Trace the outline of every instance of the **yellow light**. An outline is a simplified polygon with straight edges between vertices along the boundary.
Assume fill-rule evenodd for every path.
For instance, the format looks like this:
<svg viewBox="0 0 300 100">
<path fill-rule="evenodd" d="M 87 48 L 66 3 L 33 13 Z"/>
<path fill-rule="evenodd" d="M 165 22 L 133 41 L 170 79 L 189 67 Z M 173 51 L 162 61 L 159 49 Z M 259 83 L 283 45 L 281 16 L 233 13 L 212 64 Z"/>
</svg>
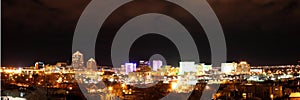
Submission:
<svg viewBox="0 0 300 100">
<path fill-rule="evenodd" d="M 273 93 L 272 95 L 271 93 L 270 98 L 273 99 L 274 97 Z"/>
<path fill-rule="evenodd" d="M 247 64 L 247 62 L 245 61 L 241 61 L 240 64 Z"/>
<path fill-rule="evenodd" d="M 300 97 L 300 92 L 294 92 L 292 93 L 291 93 L 289 97 Z"/>
<path fill-rule="evenodd" d="M 221 95 L 221 93 L 217 93 L 216 96 L 216 97 L 220 97 Z"/>
<path fill-rule="evenodd" d="M 110 91 L 114 90 L 113 89 L 113 87 L 109 86 L 108 89 Z"/>
<path fill-rule="evenodd" d="M 69 90 L 72 90 L 72 87 L 69 87 Z"/>
<path fill-rule="evenodd" d="M 127 86 L 124 84 L 121 85 L 123 89 L 124 88 Z"/>
<path fill-rule="evenodd" d="M 175 90 L 177 87 L 177 82 L 172 82 L 171 85 L 172 90 Z"/>
<path fill-rule="evenodd" d="M 60 78 L 56 81 L 59 83 L 63 82 L 62 81 L 62 77 L 58 77 Z"/>
<path fill-rule="evenodd" d="M 247 94 L 246 93 L 242 93 L 242 96 L 245 100 L 247 98 Z"/>
</svg>

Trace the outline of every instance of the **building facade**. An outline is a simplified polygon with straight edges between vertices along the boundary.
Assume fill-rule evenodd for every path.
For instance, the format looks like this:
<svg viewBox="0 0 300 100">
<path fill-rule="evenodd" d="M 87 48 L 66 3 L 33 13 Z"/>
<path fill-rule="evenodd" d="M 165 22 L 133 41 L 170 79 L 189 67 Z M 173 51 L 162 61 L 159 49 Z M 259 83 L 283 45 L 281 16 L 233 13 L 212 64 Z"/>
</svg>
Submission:
<svg viewBox="0 0 300 100">
<path fill-rule="evenodd" d="M 72 67 L 75 69 L 79 69 L 84 67 L 84 58 L 83 54 L 78 51 L 74 53 L 73 52 L 72 59 Z"/>
<path fill-rule="evenodd" d="M 246 61 L 242 61 L 237 65 L 236 72 L 241 73 L 246 73 L 250 72 L 250 63 L 249 65 Z"/>
<path fill-rule="evenodd" d="M 97 64 L 95 60 L 96 59 L 90 58 L 87 62 L 87 66 L 86 64 L 87 68 L 87 69 L 91 70 L 95 70 L 93 71 L 97 70 Z"/>
</svg>

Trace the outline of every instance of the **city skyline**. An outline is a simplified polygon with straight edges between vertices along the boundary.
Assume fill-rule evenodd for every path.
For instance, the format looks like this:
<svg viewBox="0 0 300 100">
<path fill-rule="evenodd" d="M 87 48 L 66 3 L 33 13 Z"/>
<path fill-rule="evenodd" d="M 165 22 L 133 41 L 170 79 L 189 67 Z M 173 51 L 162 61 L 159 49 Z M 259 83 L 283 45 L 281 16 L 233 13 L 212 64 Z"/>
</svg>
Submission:
<svg viewBox="0 0 300 100">
<path fill-rule="evenodd" d="M 300 100 L 300 18 L 300 0 L 1 0 L 1 43 L 0 80 L 1 100 L 122 100 L 258 100 Z"/>
<path fill-rule="evenodd" d="M 146 60 L 142 59 L 142 60 L 126 62 L 123 62 L 121 66 L 111 66 L 99 64 L 97 62 L 94 58 L 89 58 L 89 59 L 85 61 L 84 58 L 84 54 L 79 51 L 75 51 L 77 52 L 73 52 L 72 57 L 72 63 L 68 64 L 68 62 L 58 61 L 55 64 L 51 64 L 39 61 L 34 63 L 32 64 L 34 65 L 26 66 L 0 66 L 3 67 L 14 67 L 18 68 L 23 67 L 36 67 L 40 65 L 38 64 L 42 64 L 42 66 L 48 65 L 53 66 L 51 65 L 61 66 L 61 64 L 66 64 L 63 66 L 68 66 L 76 69 L 80 68 L 84 68 L 93 69 L 93 70 L 98 69 L 97 66 L 99 67 L 104 66 L 110 68 L 118 67 L 116 68 L 127 66 L 127 65 L 136 66 L 134 67 L 135 69 L 138 64 L 139 66 L 140 67 L 145 65 L 148 66 L 153 67 L 153 70 L 156 71 L 162 67 L 165 66 L 179 67 L 182 66 L 181 63 L 186 63 L 184 64 L 190 63 L 187 65 L 203 65 L 208 64 L 213 67 L 220 68 L 222 69 L 220 70 L 226 70 L 228 71 L 232 69 L 223 66 L 238 66 L 234 64 L 236 64 L 239 62 L 243 64 L 247 64 L 248 63 L 246 60 L 232 61 L 220 62 L 222 63 L 218 66 L 214 65 L 210 63 L 202 62 L 198 62 L 191 60 L 187 60 L 189 61 L 182 60 L 178 62 L 178 66 L 173 64 L 168 64 L 164 65 L 162 60 L 158 59 L 160 58 L 155 58 Z M 297 66 L 300 64 L 285 64 L 287 65 L 281 64 L 283 65 L 254 65 L 254 67 L 270 67 L 275 66 L 273 67 L 284 66 Z M 194 70 L 193 68 L 189 68 L 186 70 Z M 250 66 L 250 64 L 247 65 Z"/>
<path fill-rule="evenodd" d="M 41 62 L 37 62 L 35 67 L 14 68 L 12 67 L 0 67 L 1 77 L 2 75 L 1 82 L 2 84 L 1 89 L 3 89 L 1 98 L 8 99 L 33 100 L 38 94 L 38 99 L 56 99 L 73 100 L 74 98 L 82 100 L 98 99 L 113 100 L 117 98 L 122 99 L 131 99 L 143 100 L 146 98 L 157 99 L 166 98 L 171 100 L 173 98 L 180 98 L 184 100 L 190 98 L 193 100 L 204 99 L 211 99 L 216 100 L 220 99 L 225 100 L 235 100 L 240 99 L 245 100 L 249 99 L 268 100 L 296 100 L 300 98 L 300 65 L 295 66 L 291 65 L 270 67 L 271 66 L 264 66 L 250 67 L 250 64 L 244 61 L 237 63 L 222 63 L 221 69 L 203 63 L 197 64 L 191 61 L 186 61 L 180 62 L 180 67 L 164 66 L 160 68 L 149 66 L 147 61 L 139 61 L 139 68 L 136 68 L 136 63 L 125 63 L 125 66 L 118 68 L 111 68 L 103 67 L 98 70 L 90 69 L 96 64 L 95 60 L 90 58 L 86 67 L 78 67 L 66 66 L 66 64 L 62 62 L 55 65 L 45 65 Z M 80 65 L 80 60 L 84 55 L 79 52 L 75 52 L 74 60 L 78 60 Z M 215 92 L 211 95 L 205 95 L 206 91 Z"/>
</svg>

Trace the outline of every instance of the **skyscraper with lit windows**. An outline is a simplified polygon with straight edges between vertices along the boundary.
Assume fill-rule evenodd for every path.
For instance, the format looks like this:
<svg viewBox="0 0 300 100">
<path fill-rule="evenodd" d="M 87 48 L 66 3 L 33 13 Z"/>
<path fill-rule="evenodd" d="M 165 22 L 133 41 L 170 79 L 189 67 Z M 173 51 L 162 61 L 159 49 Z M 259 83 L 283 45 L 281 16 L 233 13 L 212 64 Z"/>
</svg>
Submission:
<svg viewBox="0 0 300 100">
<path fill-rule="evenodd" d="M 152 68 L 153 71 L 157 71 L 159 68 L 160 70 L 163 65 L 163 62 L 160 60 L 153 60 L 151 64 Z"/>
<path fill-rule="evenodd" d="M 93 71 L 97 70 L 97 64 L 95 60 L 96 59 L 90 58 L 87 62 L 87 69 L 91 70 L 95 70 Z"/>
<path fill-rule="evenodd" d="M 73 52 L 72 59 L 72 67 L 76 69 L 83 68 L 84 64 L 84 58 L 83 54 L 78 51 L 77 50 L 74 54 Z"/>
<path fill-rule="evenodd" d="M 125 63 L 125 70 L 126 70 L 125 74 L 129 74 L 127 73 L 132 72 L 136 71 L 136 63 Z"/>
<path fill-rule="evenodd" d="M 246 61 L 242 61 L 237 65 L 236 72 L 242 73 L 246 73 L 250 72 L 250 63 L 249 65 Z"/>
<path fill-rule="evenodd" d="M 45 64 L 42 62 L 36 62 L 35 65 L 35 69 L 40 69 L 44 68 Z"/>
<path fill-rule="evenodd" d="M 180 67 L 179 71 L 179 75 L 184 75 L 186 71 L 187 72 L 197 72 L 197 67 L 195 66 L 195 62 L 191 61 L 182 61 L 184 62 L 179 62 Z"/>
</svg>

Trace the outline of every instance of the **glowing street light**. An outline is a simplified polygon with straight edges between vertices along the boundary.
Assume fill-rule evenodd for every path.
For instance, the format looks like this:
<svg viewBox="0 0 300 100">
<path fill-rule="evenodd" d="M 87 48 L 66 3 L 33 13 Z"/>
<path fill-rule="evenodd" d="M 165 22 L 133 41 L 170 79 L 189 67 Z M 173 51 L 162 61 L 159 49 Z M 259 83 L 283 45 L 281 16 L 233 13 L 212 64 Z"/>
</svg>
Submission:
<svg viewBox="0 0 300 100">
<path fill-rule="evenodd" d="M 274 96 L 272 93 L 270 96 L 271 100 L 273 100 Z"/>
</svg>

